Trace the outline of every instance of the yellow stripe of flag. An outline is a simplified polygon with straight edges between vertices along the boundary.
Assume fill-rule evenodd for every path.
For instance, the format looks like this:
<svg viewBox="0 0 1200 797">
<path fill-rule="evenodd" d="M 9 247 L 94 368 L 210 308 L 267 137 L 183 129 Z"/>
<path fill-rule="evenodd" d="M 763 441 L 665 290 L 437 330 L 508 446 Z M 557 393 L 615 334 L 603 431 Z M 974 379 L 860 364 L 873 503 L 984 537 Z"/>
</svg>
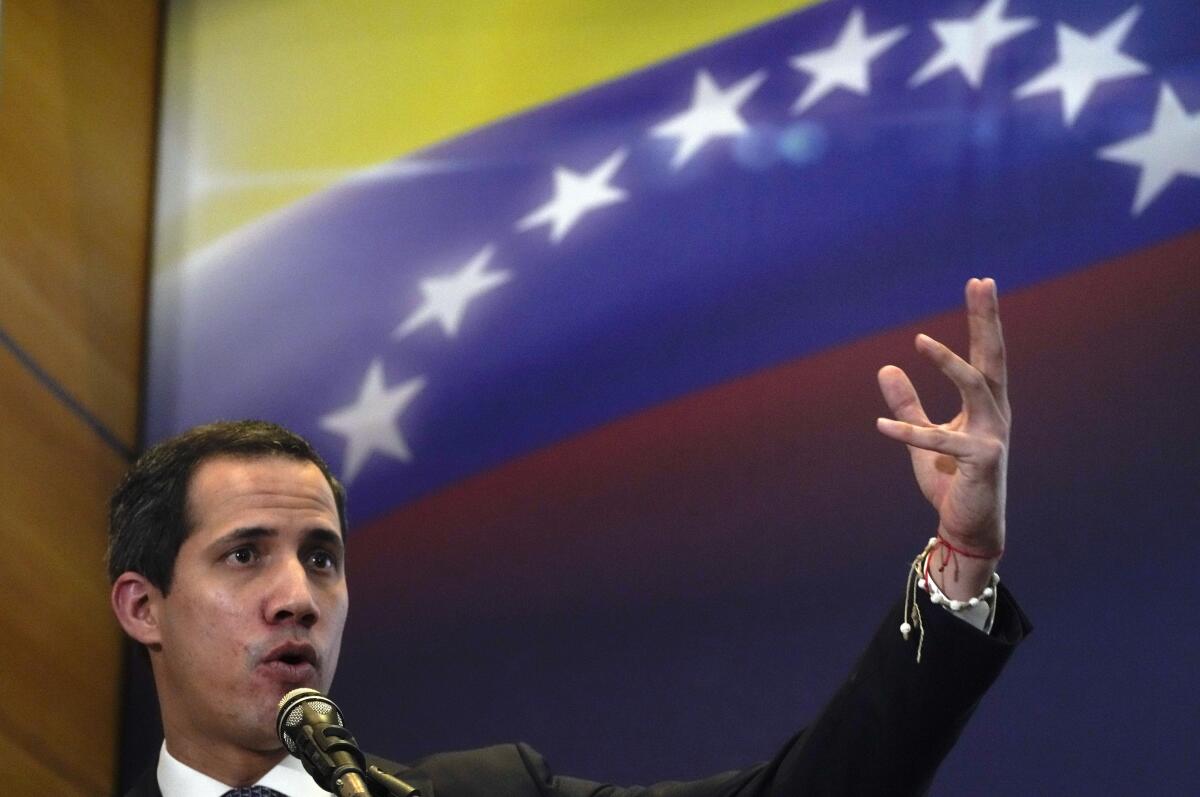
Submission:
<svg viewBox="0 0 1200 797">
<path fill-rule="evenodd" d="M 160 265 L 166 265 L 216 237 L 329 184 L 343 171 L 376 164 L 716 40 L 808 4 L 799 0 L 540 0 L 252 0 L 248 2 L 174 2 L 169 11 L 164 79 L 163 140 L 160 164 Z"/>
</svg>

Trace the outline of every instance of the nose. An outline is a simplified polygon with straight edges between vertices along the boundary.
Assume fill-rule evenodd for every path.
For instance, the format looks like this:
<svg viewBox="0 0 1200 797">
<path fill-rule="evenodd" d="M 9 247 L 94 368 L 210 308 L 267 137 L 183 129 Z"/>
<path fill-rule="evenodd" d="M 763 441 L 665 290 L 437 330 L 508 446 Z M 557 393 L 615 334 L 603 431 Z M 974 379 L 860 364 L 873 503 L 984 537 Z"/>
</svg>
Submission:
<svg viewBox="0 0 1200 797">
<path fill-rule="evenodd" d="M 265 618 L 269 624 L 285 624 L 291 622 L 309 629 L 316 624 L 319 617 L 319 610 L 309 575 L 300 561 L 293 559 L 279 565 L 267 595 L 264 610 Z"/>
</svg>

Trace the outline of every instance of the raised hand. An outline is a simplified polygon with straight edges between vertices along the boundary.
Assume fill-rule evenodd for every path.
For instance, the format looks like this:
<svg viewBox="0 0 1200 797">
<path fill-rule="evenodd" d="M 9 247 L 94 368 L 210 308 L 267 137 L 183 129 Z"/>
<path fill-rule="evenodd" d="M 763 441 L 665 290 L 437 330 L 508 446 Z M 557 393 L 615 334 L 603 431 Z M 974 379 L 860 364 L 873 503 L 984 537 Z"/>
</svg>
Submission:
<svg viewBox="0 0 1200 797">
<path fill-rule="evenodd" d="M 939 515 L 938 534 L 956 548 L 976 555 L 961 558 L 937 580 L 948 597 L 964 599 L 977 594 L 986 584 L 1005 545 L 1005 507 L 1006 473 L 1011 411 L 1007 395 L 1006 364 L 995 283 L 990 279 L 970 279 L 965 288 L 970 341 L 969 363 L 939 342 L 923 334 L 916 337 L 916 349 L 934 363 L 957 386 L 962 398 L 962 410 L 947 423 L 931 423 L 908 376 L 898 366 L 884 366 L 878 373 L 879 385 L 895 419 L 879 418 L 876 425 L 883 435 L 907 443 L 918 485 Z"/>
</svg>

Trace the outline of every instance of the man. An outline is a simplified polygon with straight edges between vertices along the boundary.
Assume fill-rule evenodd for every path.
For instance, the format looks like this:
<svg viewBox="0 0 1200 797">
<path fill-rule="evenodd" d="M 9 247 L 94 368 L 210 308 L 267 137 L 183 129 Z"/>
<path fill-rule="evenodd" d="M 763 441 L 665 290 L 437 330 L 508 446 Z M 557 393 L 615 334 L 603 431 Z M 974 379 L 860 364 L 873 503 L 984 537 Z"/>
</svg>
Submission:
<svg viewBox="0 0 1200 797">
<path fill-rule="evenodd" d="M 323 793 L 284 751 L 273 730 L 279 696 L 300 685 L 327 691 L 334 676 L 349 601 L 344 569 L 345 497 L 341 486 L 308 443 L 271 423 L 243 422 L 199 427 L 154 447 L 139 460 L 112 498 L 109 559 L 113 609 L 124 630 L 148 651 L 161 708 L 165 740 L 158 764 L 129 794 L 218 797 L 232 787 L 262 785 L 293 797 Z M 1009 410 L 1004 353 L 994 281 L 973 279 L 965 286 L 971 347 L 968 362 L 925 335 L 915 345 L 959 388 L 963 410 L 947 424 L 931 424 L 907 375 L 892 365 L 879 370 L 880 387 L 896 419 L 878 419 L 879 431 L 908 445 L 919 486 L 939 513 L 937 536 L 915 562 L 903 610 L 890 614 L 848 680 L 815 722 L 762 765 L 701 781 L 650 787 L 658 797 L 712 797 L 716 795 L 905 794 L 923 791 L 977 702 L 1029 626 L 993 574 L 1005 541 L 1004 509 Z M 586 797 L 602 786 L 551 774 L 538 754 L 524 745 L 503 745 L 485 750 L 432 756 L 398 773 L 429 797 Z"/>
</svg>

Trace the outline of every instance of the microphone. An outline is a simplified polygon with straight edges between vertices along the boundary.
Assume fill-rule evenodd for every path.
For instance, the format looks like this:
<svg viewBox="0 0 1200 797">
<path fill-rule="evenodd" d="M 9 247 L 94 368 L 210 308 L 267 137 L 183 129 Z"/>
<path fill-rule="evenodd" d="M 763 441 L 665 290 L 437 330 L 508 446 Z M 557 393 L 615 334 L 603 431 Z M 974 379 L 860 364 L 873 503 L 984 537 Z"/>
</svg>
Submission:
<svg viewBox="0 0 1200 797">
<path fill-rule="evenodd" d="M 279 704 L 276 727 L 277 735 L 290 754 L 300 759 L 305 769 L 322 789 L 344 797 L 371 797 L 365 778 L 366 761 L 354 738 L 342 725 L 342 716 L 336 704 L 316 690 L 309 688 L 297 688 L 285 694 Z"/>
</svg>

